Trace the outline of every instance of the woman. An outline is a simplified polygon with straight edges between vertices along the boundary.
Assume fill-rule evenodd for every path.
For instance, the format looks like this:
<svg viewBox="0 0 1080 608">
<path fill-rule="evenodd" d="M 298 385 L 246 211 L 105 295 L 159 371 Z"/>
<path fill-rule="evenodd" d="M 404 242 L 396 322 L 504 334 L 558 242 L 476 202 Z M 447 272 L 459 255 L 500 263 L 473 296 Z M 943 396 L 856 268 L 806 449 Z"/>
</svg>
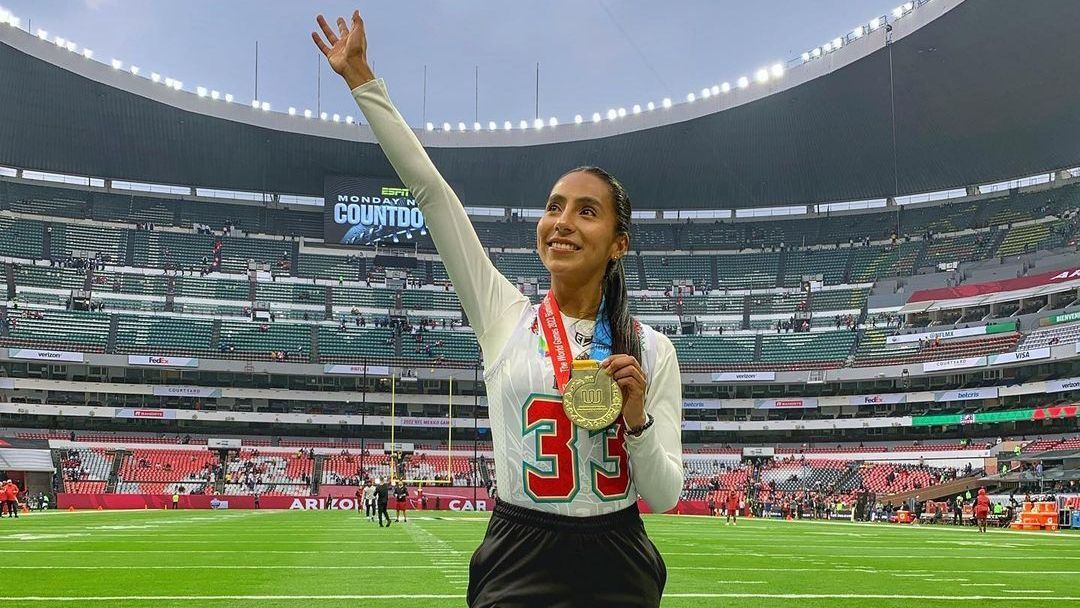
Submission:
<svg viewBox="0 0 1080 608">
<path fill-rule="evenodd" d="M 668 339 L 631 319 L 621 259 L 629 249 L 630 203 L 620 183 L 601 169 L 586 167 L 570 171 L 555 183 L 537 227 L 537 250 L 551 277 L 551 290 L 536 308 L 490 262 L 459 200 L 434 167 L 417 138 L 392 105 L 382 81 L 376 80 L 366 58 L 367 42 L 359 12 L 354 12 L 350 23 L 339 17 L 336 31 L 319 15 L 318 22 L 325 40 L 315 32 L 312 37 L 331 65 L 346 81 L 396 172 L 416 198 L 463 308 L 471 322 L 483 354 L 499 496 L 485 538 L 470 562 L 469 606 L 658 606 L 666 579 L 664 562 L 646 534 L 636 505 L 639 494 L 655 512 L 674 508 L 682 488 L 680 423 L 681 385 L 675 352 Z M 594 433 L 574 426 L 564 408 L 562 391 L 593 358 L 617 385 L 608 404 L 622 403 L 615 423 Z"/>
</svg>

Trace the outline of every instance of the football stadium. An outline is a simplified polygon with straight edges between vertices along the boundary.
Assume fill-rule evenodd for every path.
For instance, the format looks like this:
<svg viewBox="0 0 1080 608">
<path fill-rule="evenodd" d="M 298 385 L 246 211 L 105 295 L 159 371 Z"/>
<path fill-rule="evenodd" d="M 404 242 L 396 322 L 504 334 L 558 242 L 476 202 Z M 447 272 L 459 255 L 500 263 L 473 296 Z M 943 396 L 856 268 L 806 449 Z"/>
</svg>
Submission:
<svg viewBox="0 0 1080 608">
<path fill-rule="evenodd" d="M 0 258 L 6 295 L 0 305 L 0 538 L 5 606 L 214 607 L 653 605 L 634 594 L 641 581 L 669 607 L 1080 605 L 1080 62 L 1073 59 L 1080 3 L 1070 0 L 918 0 L 888 9 L 805 53 L 688 94 L 585 115 L 516 121 L 405 124 L 369 69 L 361 17 L 314 25 L 317 44 L 359 104 L 350 115 L 275 106 L 191 84 L 91 51 L 0 7 Z M 611 571 L 628 567 L 626 599 L 583 600 Z M 611 198 L 619 214 L 622 186 L 635 201 L 624 231 L 597 199 Z M 577 261 L 600 251 L 594 283 L 572 283 Z M 613 225 L 612 256 L 588 243 Z M 555 591 L 523 571 L 540 562 Z M 589 309 L 573 292 L 600 285 Z M 605 563 L 608 543 L 621 543 L 622 561 Z M 600 184 L 598 198 L 572 194 Z"/>
</svg>

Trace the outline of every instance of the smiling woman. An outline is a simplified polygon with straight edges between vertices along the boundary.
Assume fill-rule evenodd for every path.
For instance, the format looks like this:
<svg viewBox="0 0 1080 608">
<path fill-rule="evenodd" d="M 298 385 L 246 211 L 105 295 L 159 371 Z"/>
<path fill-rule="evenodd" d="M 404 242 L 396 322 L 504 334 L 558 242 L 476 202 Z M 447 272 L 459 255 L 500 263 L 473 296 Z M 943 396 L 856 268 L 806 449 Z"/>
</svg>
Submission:
<svg viewBox="0 0 1080 608">
<path fill-rule="evenodd" d="M 680 423 L 681 385 L 675 352 L 668 339 L 630 317 L 621 260 L 628 250 L 631 210 L 628 195 L 616 179 L 599 168 L 585 166 L 566 173 L 555 183 L 537 228 L 537 251 L 551 277 L 551 289 L 536 307 L 492 265 L 454 192 L 435 168 L 417 138 L 393 106 L 382 81 L 376 80 L 368 62 L 364 25 L 357 11 L 349 23 L 339 17 L 336 32 L 321 16 L 317 19 L 323 35 L 311 34 L 331 65 L 346 81 L 382 147 L 404 184 L 412 190 L 483 352 L 499 497 L 485 539 L 470 561 L 469 606 L 658 606 L 667 577 L 663 560 L 645 532 L 637 507 L 639 495 L 654 511 L 666 511 L 676 505 L 682 486 Z"/>
</svg>

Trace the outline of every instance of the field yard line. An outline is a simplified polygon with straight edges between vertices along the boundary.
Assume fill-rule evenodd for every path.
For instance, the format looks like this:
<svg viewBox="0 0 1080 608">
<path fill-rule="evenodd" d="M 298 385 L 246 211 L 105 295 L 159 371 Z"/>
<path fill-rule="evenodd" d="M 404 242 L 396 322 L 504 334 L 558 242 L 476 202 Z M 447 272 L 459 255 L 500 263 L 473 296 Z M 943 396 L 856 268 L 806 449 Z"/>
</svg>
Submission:
<svg viewBox="0 0 1080 608">
<path fill-rule="evenodd" d="M 75 565 L 71 566 L 53 565 L 30 566 L 26 565 L 4 566 L 5 570 L 122 570 L 126 571 L 135 570 L 207 570 L 211 569 L 224 570 L 289 570 L 300 569 L 323 570 L 388 570 L 411 569 L 445 569 L 449 565 L 229 565 L 211 564 L 209 565 L 133 565 L 129 566 L 117 565 Z"/>
<path fill-rule="evenodd" d="M 462 599 L 459 594 L 389 594 L 385 595 L 365 594 L 341 594 L 337 595 L 187 595 L 171 596 L 165 595 L 145 596 L 141 595 L 117 596 L 5 596 L 5 601 L 50 602 L 108 602 L 131 601 L 202 601 L 215 600 L 242 601 L 306 600 L 310 601 L 327 600 L 440 599 Z M 1080 596 L 998 596 L 968 596 L 896 594 L 788 594 L 726 593 L 667 593 L 664 598 L 702 598 L 771 599 L 851 599 L 862 600 L 869 599 L 938 600 L 964 602 L 977 601 L 1008 601 L 1027 600 L 1061 602 L 1080 602 Z M 1042 591 L 1030 591 L 1036 593 L 1045 593 Z"/>
</svg>

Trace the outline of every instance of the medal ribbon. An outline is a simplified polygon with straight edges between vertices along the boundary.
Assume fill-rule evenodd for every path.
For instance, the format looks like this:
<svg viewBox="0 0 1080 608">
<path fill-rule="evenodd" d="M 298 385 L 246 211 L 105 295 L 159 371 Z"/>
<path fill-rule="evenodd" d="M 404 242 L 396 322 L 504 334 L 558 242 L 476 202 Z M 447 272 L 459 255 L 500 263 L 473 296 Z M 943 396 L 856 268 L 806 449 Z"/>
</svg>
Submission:
<svg viewBox="0 0 1080 608">
<path fill-rule="evenodd" d="M 562 392 L 570 378 L 573 358 L 570 349 L 568 336 L 555 298 L 549 289 L 539 307 L 539 324 L 544 334 L 553 367 L 557 389 Z M 598 309 L 590 355 L 595 360 L 600 361 L 611 355 L 611 332 L 610 323 L 603 313 L 604 303 L 603 298 Z"/>
</svg>

